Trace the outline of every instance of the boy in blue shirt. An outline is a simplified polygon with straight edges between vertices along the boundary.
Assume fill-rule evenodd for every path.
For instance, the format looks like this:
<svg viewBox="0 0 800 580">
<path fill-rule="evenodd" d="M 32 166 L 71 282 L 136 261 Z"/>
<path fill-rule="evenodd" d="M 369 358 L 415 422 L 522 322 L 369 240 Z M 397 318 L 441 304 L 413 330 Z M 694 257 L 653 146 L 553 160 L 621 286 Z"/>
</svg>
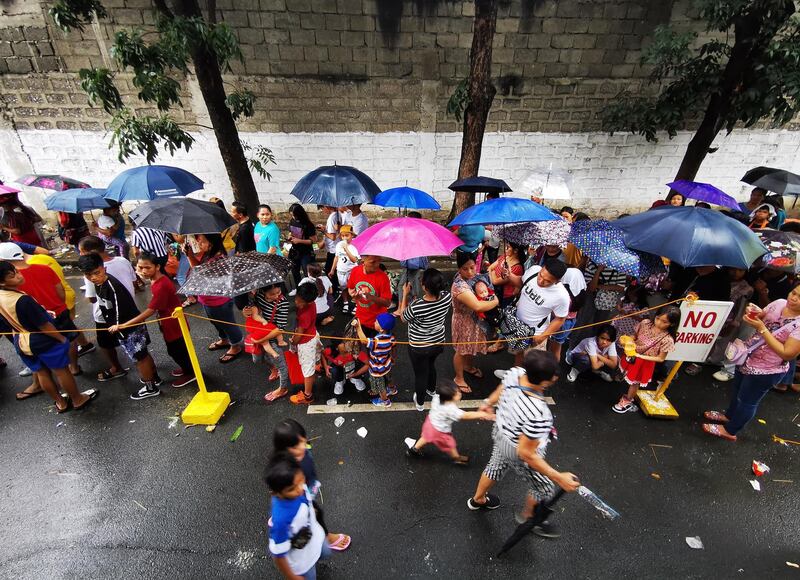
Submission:
<svg viewBox="0 0 800 580">
<path fill-rule="evenodd" d="M 317 521 L 311 498 L 302 469 L 295 459 L 289 455 L 281 454 L 272 461 L 267 469 L 266 480 L 272 494 L 269 530 L 269 551 L 278 569 L 286 579 L 302 578 L 309 580 L 316 580 L 316 563 L 321 558 L 327 558 L 330 554 L 330 549 L 325 539 L 326 535 L 321 525 Z"/>
</svg>

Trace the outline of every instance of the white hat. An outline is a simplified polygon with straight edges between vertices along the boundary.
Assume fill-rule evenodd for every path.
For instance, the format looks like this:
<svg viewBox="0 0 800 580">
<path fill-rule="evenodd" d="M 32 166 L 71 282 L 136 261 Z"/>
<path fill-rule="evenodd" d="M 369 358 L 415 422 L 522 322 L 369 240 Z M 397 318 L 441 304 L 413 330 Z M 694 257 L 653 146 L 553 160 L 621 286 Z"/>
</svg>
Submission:
<svg viewBox="0 0 800 580">
<path fill-rule="evenodd" d="M 112 228 L 116 223 L 115 219 L 109 216 L 103 215 L 98 218 L 97 224 L 100 228 L 105 229 Z"/>
<path fill-rule="evenodd" d="M 0 243 L 0 260 L 12 261 L 19 260 L 24 260 L 24 254 L 21 248 L 17 244 L 9 242 Z"/>
</svg>

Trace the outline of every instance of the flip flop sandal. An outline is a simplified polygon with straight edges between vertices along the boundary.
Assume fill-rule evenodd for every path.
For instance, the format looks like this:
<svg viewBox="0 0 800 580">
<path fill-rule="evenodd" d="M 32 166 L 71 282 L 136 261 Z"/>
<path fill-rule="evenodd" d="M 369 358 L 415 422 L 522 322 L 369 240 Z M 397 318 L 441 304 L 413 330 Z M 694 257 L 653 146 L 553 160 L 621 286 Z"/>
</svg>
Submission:
<svg viewBox="0 0 800 580">
<path fill-rule="evenodd" d="M 19 401 L 25 400 L 29 398 L 34 397 L 41 394 L 45 392 L 43 389 L 36 392 L 31 393 L 24 390 L 16 394 L 16 399 Z"/>
<path fill-rule="evenodd" d="M 707 411 L 702 415 L 706 420 L 718 423 L 724 423 L 728 422 L 728 418 L 725 417 L 723 413 L 716 411 Z"/>
<path fill-rule="evenodd" d="M 100 382 L 105 382 L 126 376 L 128 372 L 128 369 L 122 369 L 121 371 L 114 373 L 107 369 L 100 372 L 97 376 L 97 380 Z"/>
<path fill-rule="evenodd" d="M 334 551 L 343 551 L 347 549 L 350 545 L 352 540 L 350 536 L 343 534 L 339 534 L 337 539 L 333 542 L 329 544 L 329 548 Z"/>
<path fill-rule="evenodd" d="M 226 350 L 230 348 L 231 345 L 222 341 L 217 341 L 210 344 L 207 348 L 208 351 Z"/>
<path fill-rule="evenodd" d="M 464 369 L 464 372 L 479 379 L 483 378 L 483 374 L 481 370 L 480 369 L 476 367 L 472 367 L 471 369 Z"/>
<path fill-rule="evenodd" d="M 784 384 L 780 384 L 773 387 L 772 390 L 781 393 L 785 393 L 789 391 L 789 385 Z"/>
<path fill-rule="evenodd" d="M 288 395 L 288 389 L 279 388 L 272 391 L 268 393 L 263 397 L 266 402 L 273 402 L 278 400 Z"/>
<path fill-rule="evenodd" d="M 187 298 L 187 299 L 183 301 L 181 305 L 184 309 L 189 307 L 197 303 L 197 299 L 191 299 Z"/>
<path fill-rule="evenodd" d="M 469 457 L 467 456 L 460 456 L 457 458 L 452 460 L 455 465 L 465 466 L 469 464 Z"/>
<path fill-rule="evenodd" d="M 702 366 L 694 364 L 691 364 L 686 367 L 685 372 L 687 375 L 691 376 L 695 376 L 699 374 L 702 370 Z"/>
<path fill-rule="evenodd" d="M 702 429 L 707 433 L 714 436 L 731 441 L 736 441 L 738 437 L 725 433 L 722 432 L 722 426 L 718 424 L 709 424 L 707 423 L 702 425 Z"/>
<path fill-rule="evenodd" d="M 469 394 L 472 393 L 472 388 L 467 385 L 466 384 L 462 386 L 457 383 L 455 383 L 458 388 L 461 392 L 465 394 Z"/>
<path fill-rule="evenodd" d="M 220 363 L 225 364 L 229 363 L 237 359 L 241 354 L 242 350 L 235 353 L 227 353 L 220 357 L 219 360 Z"/>
<path fill-rule="evenodd" d="M 64 400 L 66 404 L 63 409 L 59 409 L 57 405 L 54 405 L 56 409 L 57 414 L 61 414 L 69 411 L 73 409 L 68 398 Z"/>
<path fill-rule="evenodd" d="M 80 393 L 89 397 L 89 399 L 83 403 L 80 407 L 72 407 L 76 410 L 81 410 L 85 408 L 94 400 L 99 396 L 99 391 L 96 389 L 91 389 Z"/>
</svg>

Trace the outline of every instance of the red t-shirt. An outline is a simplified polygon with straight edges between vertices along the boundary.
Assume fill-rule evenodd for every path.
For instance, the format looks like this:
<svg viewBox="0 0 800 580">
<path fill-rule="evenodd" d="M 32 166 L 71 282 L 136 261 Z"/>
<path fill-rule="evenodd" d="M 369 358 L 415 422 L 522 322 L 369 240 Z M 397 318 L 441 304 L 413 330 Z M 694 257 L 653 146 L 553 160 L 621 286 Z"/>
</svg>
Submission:
<svg viewBox="0 0 800 580">
<path fill-rule="evenodd" d="M 18 270 L 26 282 L 19 287 L 19 289 L 29 295 L 46 310 L 55 312 L 57 317 L 67 309 L 65 302 L 58 294 L 56 290 L 57 286 L 61 285 L 61 281 L 57 274 L 48 266 L 35 264 Z"/>
<path fill-rule="evenodd" d="M 305 336 L 301 336 L 298 344 L 303 344 L 312 340 L 316 334 L 316 307 L 314 303 L 310 303 L 304 308 L 297 310 L 296 317 L 296 332 L 302 332 Z"/>
<path fill-rule="evenodd" d="M 164 276 L 151 284 L 151 289 L 152 297 L 147 307 L 153 310 L 156 310 L 159 318 L 169 318 L 160 322 L 160 327 L 165 341 L 169 342 L 180 339 L 182 335 L 178 321 L 174 318 L 170 318 L 173 312 L 175 308 L 181 305 L 172 281 L 166 276 Z"/>
<path fill-rule="evenodd" d="M 361 294 L 368 294 L 391 300 L 391 287 L 389 279 L 386 273 L 380 269 L 370 274 L 364 273 L 364 265 L 358 265 L 352 271 L 348 283 L 348 289 L 355 289 L 359 292 L 354 299 L 357 306 L 356 316 L 363 327 L 373 329 L 377 315 L 388 312 L 387 306 L 381 306 L 376 303 L 364 301 Z"/>
</svg>

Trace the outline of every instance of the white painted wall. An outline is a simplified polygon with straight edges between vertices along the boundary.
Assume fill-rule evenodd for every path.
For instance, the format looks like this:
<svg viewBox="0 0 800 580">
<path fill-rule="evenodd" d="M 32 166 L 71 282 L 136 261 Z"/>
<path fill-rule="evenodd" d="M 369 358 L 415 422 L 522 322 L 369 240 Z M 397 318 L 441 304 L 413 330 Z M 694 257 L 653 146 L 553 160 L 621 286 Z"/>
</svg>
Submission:
<svg viewBox="0 0 800 580">
<path fill-rule="evenodd" d="M 488 133 L 485 140 L 480 174 L 505 179 L 513 186 L 535 167 L 548 166 L 570 170 L 574 176 L 575 196 L 570 204 L 593 215 L 612 215 L 648 206 L 667 192 L 665 185 L 674 175 L 691 134 L 682 132 L 674 140 L 663 139 L 655 145 L 633 135 L 594 133 L 567 134 L 551 133 Z M 262 201 L 284 207 L 293 201 L 289 191 L 304 174 L 318 166 L 331 164 L 354 165 L 372 177 L 381 188 L 408 185 L 432 192 L 444 207 L 453 197 L 447 186 L 457 175 L 461 133 L 314 133 L 280 134 L 245 134 L 246 140 L 272 147 L 278 164 L 271 168 L 272 182 L 256 179 Z M 99 132 L 48 131 L 0 129 L 0 178 L 9 181 L 26 171 L 64 174 L 100 187 L 107 185 L 119 171 L 143 162 L 131 160 L 126 167 L 117 162 L 115 152 L 108 149 L 107 136 Z M 708 157 L 697 180 L 710 182 L 742 201 L 750 188 L 738 180 L 748 168 L 760 165 L 780 167 L 800 173 L 800 132 L 741 130 L 717 139 L 718 152 Z M 230 186 L 211 132 L 194 133 L 197 141 L 190 153 L 183 152 L 172 158 L 166 155 L 159 162 L 190 170 L 206 182 L 207 191 L 230 201 Z M 27 191 L 33 203 L 41 192 Z"/>
</svg>

